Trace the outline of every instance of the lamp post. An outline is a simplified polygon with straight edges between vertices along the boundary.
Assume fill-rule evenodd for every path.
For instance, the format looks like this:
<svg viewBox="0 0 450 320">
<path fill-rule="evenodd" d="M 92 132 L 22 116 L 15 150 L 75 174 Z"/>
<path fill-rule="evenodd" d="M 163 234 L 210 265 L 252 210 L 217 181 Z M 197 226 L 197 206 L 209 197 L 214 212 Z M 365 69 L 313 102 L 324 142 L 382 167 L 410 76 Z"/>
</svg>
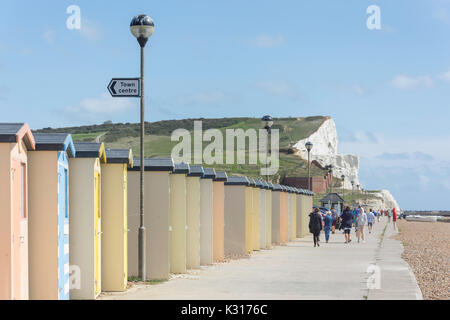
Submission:
<svg viewBox="0 0 450 320">
<path fill-rule="evenodd" d="M 146 257 L 145 259 L 146 252 L 144 218 L 144 170 L 145 166 L 144 159 L 144 136 L 145 132 L 144 111 L 144 48 L 148 40 L 154 32 L 154 22 L 149 16 L 142 14 L 134 17 L 130 24 L 130 32 L 136 37 L 140 47 L 140 58 L 141 90 L 140 113 L 140 213 L 140 221 L 138 239 L 138 273 L 142 281 L 145 281 L 146 277 Z"/>
<path fill-rule="evenodd" d="M 270 150 L 269 152 L 269 137 L 271 132 L 271 128 L 273 124 L 273 120 L 271 116 L 270 115 L 266 115 L 262 117 L 261 121 L 263 122 L 264 128 L 267 132 L 266 149 L 266 181 L 269 182 L 268 167 Z"/>
<path fill-rule="evenodd" d="M 345 175 L 342 174 L 341 176 L 342 182 L 342 196 L 344 200 L 344 189 Z M 345 203 L 345 200 L 344 201 Z"/>
<path fill-rule="evenodd" d="M 334 192 L 333 191 L 333 177 L 332 173 L 333 167 L 331 164 L 328 167 L 328 172 L 330 175 L 330 193 Z"/>
<path fill-rule="evenodd" d="M 353 194 L 354 190 L 354 183 L 355 183 L 352 179 L 351 183 L 352 187 L 352 200 L 351 204 L 353 207 L 354 198 Z"/>
<path fill-rule="evenodd" d="M 360 187 L 360 186 L 358 183 L 356 187 L 357 187 L 357 193 L 359 193 Z M 359 201 L 358 202 L 359 204 Z"/>
<path fill-rule="evenodd" d="M 305 146 L 308 153 L 308 190 L 311 191 L 311 184 L 310 167 L 310 153 L 312 149 L 313 145 L 310 141 L 306 142 Z"/>
</svg>

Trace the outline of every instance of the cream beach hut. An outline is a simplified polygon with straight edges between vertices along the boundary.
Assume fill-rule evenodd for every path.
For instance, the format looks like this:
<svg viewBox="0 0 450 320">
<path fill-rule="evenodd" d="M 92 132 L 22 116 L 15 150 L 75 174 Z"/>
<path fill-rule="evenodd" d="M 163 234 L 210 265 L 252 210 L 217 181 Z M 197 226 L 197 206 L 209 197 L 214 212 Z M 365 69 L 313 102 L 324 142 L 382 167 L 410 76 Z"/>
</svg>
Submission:
<svg viewBox="0 0 450 320">
<path fill-rule="evenodd" d="M 70 299 L 94 299 L 101 293 L 101 163 L 106 163 L 106 156 L 103 143 L 81 142 L 75 142 L 76 158 L 69 158 L 69 195 L 70 199 L 69 206 L 70 213 L 69 218 L 69 262 L 72 269 L 73 280 L 71 280 Z"/>
</svg>

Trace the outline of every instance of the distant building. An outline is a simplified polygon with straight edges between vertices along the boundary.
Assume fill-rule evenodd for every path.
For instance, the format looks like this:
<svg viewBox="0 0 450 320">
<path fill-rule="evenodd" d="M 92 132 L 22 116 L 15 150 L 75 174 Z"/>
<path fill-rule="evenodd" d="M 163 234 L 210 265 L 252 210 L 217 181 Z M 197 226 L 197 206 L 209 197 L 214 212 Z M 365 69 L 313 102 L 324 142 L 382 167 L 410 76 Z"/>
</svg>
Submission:
<svg viewBox="0 0 450 320">
<path fill-rule="evenodd" d="M 324 170 L 324 175 L 318 176 L 311 176 L 311 190 L 315 193 L 323 193 L 327 192 L 329 188 L 332 181 L 332 176 L 328 173 L 327 169 L 321 166 L 316 160 L 311 162 L 311 166 L 315 166 L 323 170 Z M 282 180 L 282 184 L 295 187 L 304 189 L 308 189 L 308 177 L 298 177 L 292 176 L 294 177 L 286 177 Z"/>
<path fill-rule="evenodd" d="M 335 193 L 329 193 L 324 197 L 320 200 L 321 206 L 329 209 L 334 208 L 340 212 L 343 212 L 344 202 L 344 200 L 339 194 Z"/>
</svg>

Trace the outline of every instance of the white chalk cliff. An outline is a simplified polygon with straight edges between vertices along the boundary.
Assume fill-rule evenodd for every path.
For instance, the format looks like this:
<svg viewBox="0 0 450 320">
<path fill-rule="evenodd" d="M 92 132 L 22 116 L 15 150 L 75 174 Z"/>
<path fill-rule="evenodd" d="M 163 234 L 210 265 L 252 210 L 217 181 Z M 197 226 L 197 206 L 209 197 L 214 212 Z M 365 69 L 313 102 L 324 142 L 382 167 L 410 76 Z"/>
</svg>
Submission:
<svg viewBox="0 0 450 320">
<path fill-rule="evenodd" d="M 338 137 L 335 122 L 329 117 L 318 129 L 308 137 L 297 142 L 293 146 L 295 153 L 305 160 L 308 160 L 308 153 L 305 147 L 306 142 L 310 141 L 313 145 L 311 152 L 311 161 L 316 160 L 322 166 L 327 166 L 331 164 L 333 167 L 333 176 L 340 179 L 341 175 L 345 175 L 344 188 L 348 190 L 352 189 L 351 181 L 354 181 L 355 185 L 360 184 L 358 175 L 359 171 L 359 156 L 355 155 L 342 154 L 338 154 Z M 381 190 L 380 192 L 372 193 L 373 199 L 369 201 L 368 205 L 376 210 L 385 209 L 391 209 L 395 207 L 399 210 L 400 208 L 395 199 L 388 190 Z"/>
<path fill-rule="evenodd" d="M 333 176 L 340 178 L 343 174 L 345 177 L 344 188 L 351 189 L 351 181 L 355 181 L 355 186 L 359 184 L 358 174 L 359 170 L 359 157 L 356 155 L 342 155 L 338 154 L 338 137 L 335 122 L 331 119 L 327 119 L 318 129 L 318 130 L 305 139 L 298 141 L 293 147 L 296 153 L 302 158 L 307 160 L 308 156 L 308 153 L 305 147 L 306 142 L 310 141 L 313 145 L 311 152 L 311 161 L 315 160 L 323 166 L 327 166 L 331 164 L 333 167 Z"/>
</svg>

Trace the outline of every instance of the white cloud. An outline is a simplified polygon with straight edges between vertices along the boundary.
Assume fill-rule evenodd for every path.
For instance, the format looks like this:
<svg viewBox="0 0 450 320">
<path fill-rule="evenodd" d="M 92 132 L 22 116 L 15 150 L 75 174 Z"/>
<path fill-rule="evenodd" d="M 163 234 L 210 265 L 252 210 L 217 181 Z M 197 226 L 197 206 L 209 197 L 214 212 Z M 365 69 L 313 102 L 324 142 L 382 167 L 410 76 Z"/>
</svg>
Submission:
<svg viewBox="0 0 450 320">
<path fill-rule="evenodd" d="M 426 75 L 427 76 L 422 76 L 412 77 L 405 75 L 398 75 L 391 81 L 391 85 L 396 88 L 404 90 L 408 90 L 413 89 L 420 87 L 430 87 L 433 85 L 433 81 L 430 76 Z"/>
<path fill-rule="evenodd" d="M 450 70 L 438 76 L 438 78 L 445 81 L 450 82 Z"/>
<path fill-rule="evenodd" d="M 127 111 L 131 109 L 137 105 L 130 100 L 132 99 L 124 98 L 114 98 L 110 97 L 108 93 L 103 93 L 100 97 L 96 98 L 86 98 L 80 101 L 80 102 L 76 107 L 70 106 L 66 106 L 66 112 L 71 114 L 75 114 L 79 116 L 99 114 L 108 114 L 119 113 Z"/>
<path fill-rule="evenodd" d="M 283 44 L 284 44 L 285 40 L 284 36 L 280 34 L 280 35 L 273 36 L 269 35 L 260 35 L 257 37 L 249 41 L 249 43 L 255 46 L 263 48 L 269 48 L 279 46 Z"/>
<path fill-rule="evenodd" d="M 359 96 L 365 96 L 367 93 L 367 91 L 358 84 L 351 86 L 351 88 L 352 92 Z"/>
<path fill-rule="evenodd" d="M 288 82 L 284 80 L 269 80 L 267 81 L 262 81 L 257 83 L 257 87 L 261 89 L 268 94 L 275 96 L 288 98 L 294 101 L 301 100 L 301 95 L 295 86 Z"/>
<path fill-rule="evenodd" d="M 81 25 L 80 31 L 81 35 L 91 41 L 98 41 L 101 37 L 101 28 L 95 23 L 90 20 L 86 19 L 83 19 Z"/>
<path fill-rule="evenodd" d="M 43 34 L 43 38 L 44 38 L 46 42 L 51 43 L 53 43 L 54 42 L 55 32 L 54 30 L 50 28 L 46 28 Z"/>
</svg>

